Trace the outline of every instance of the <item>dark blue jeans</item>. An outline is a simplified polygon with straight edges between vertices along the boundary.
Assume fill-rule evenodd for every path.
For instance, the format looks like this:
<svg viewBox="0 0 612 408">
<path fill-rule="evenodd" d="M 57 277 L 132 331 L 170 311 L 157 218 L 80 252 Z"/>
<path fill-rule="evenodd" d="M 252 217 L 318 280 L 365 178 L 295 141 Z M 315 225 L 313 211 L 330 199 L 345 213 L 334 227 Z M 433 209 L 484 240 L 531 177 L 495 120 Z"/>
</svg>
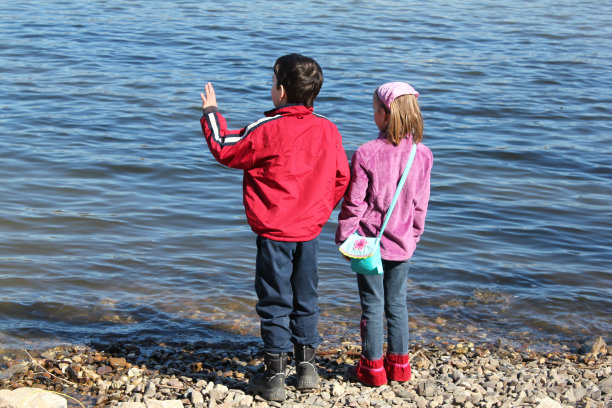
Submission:
<svg viewBox="0 0 612 408">
<path fill-rule="evenodd" d="M 410 265 L 410 260 L 404 262 L 388 261 L 383 260 L 384 275 L 367 275 L 357 274 L 357 279 L 362 310 L 361 327 L 362 353 L 365 358 L 372 361 L 378 360 L 383 357 L 384 330 L 383 323 L 383 311 L 387 321 L 387 353 L 402 355 L 408 354 L 409 344 L 409 332 L 406 293 L 407 277 Z"/>
<path fill-rule="evenodd" d="M 317 265 L 319 245 L 318 238 L 305 242 L 281 242 L 257 236 L 257 247 L 255 288 L 258 299 L 256 309 L 261 321 L 261 336 L 264 343 L 264 350 L 270 353 L 280 353 L 293 351 L 293 345 L 308 345 L 315 347 L 322 343 L 317 327 L 319 313 L 318 298 L 318 269 Z"/>
</svg>

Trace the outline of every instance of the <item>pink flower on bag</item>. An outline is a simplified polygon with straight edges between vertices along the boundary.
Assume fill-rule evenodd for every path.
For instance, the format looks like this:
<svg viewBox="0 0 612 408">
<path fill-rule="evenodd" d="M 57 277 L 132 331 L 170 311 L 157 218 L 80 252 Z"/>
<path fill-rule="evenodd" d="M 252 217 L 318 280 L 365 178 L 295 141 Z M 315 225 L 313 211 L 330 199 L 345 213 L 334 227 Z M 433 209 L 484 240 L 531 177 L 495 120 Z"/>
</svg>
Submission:
<svg viewBox="0 0 612 408">
<path fill-rule="evenodd" d="M 367 241 L 365 238 L 362 238 L 362 239 L 355 241 L 353 248 L 353 249 L 358 250 L 362 250 L 365 248 Z"/>
</svg>

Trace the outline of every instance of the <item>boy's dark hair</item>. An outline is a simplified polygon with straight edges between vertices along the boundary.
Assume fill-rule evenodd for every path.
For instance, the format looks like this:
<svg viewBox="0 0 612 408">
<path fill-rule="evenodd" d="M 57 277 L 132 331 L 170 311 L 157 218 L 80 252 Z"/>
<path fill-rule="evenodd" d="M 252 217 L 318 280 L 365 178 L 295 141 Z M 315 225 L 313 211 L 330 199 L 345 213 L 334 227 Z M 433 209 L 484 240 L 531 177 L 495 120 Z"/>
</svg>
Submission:
<svg viewBox="0 0 612 408">
<path fill-rule="evenodd" d="M 302 104 L 308 107 L 312 107 L 315 99 L 319 92 L 323 83 L 323 75 L 322 70 L 318 63 L 313 59 L 296 53 L 292 53 L 278 58 L 274 65 L 274 72 L 277 82 L 277 90 L 282 85 L 285 89 L 287 96 L 287 103 L 293 103 Z"/>
</svg>

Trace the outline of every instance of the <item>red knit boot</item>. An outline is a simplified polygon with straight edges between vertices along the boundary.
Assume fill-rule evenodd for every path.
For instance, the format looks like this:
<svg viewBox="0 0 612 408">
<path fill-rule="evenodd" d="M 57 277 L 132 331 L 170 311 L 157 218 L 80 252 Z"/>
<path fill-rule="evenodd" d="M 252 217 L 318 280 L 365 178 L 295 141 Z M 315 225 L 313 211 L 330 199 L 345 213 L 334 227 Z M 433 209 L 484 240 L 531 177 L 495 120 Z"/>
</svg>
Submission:
<svg viewBox="0 0 612 408">
<path fill-rule="evenodd" d="M 382 358 L 375 361 L 367 360 L 365 357 L 361 356 L 359 363 L 354 368 L 354 374 L 356 379 L 366 384 L 373 386 L 380 386 L 386 384 L 387 380 L 383 360 Z"/>
<path fill-rule="evenodd" d="M 384 360 L 384 366 L 386 373 L 387 378 L 392 381 L 406 381 L 410 380 L 411 376 L 411 367 L 409 361 L 409 355 L 403 355 L 387 354 Z"/>
</svg>

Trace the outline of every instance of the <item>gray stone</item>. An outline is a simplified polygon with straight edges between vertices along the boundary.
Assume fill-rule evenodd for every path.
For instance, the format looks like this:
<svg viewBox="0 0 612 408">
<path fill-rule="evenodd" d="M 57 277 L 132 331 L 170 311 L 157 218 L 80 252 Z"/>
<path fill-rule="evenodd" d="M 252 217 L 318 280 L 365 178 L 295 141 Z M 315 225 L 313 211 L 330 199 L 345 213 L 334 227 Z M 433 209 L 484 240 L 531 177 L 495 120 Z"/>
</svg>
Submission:
<svg viewBox="0 0 612 408">
<path fill-rule="evenodd" d="M 588 395 L 590 399 L 597 400 L 601 399 L 602 393 L 600 389 L 596 387 L 592 388 L 594 389 L 588 390 L 589 395 Z"/>
<path fill-rule="evenodd" d="M 153 381 L 149 381 L 149 383 L 148 383 L 144 394 L 145 398 L 151 398 L 155 395 L 157 391 L 155 383 Z"/>
<path fill-rule="evenodd" d="M 444 399 L 442 395 L 438 395 L 430 401 L 428 406 L 431 408 L 435 408 L 441 406 L 444 401 Z"/>
<path fill-rule="evenodd" d="M 413 393 L 411 391 L 402 388 L 396 391 L 395 392 L 398 397 L 405 399 L 409 399 L 413 397 Z"/>
<path fill-rule="evenodd" d="M 390 402 L 396 397 L 395 393 L 391 390 L 386 390 L 388 391 L 385 391 L 381 394 L 382 398 L 388 402 Z"/>
<path fill-rule="evenodd" d="M 426 397 L 431 397 L 435 396 L 438 392 L 438 388 L 434 382 L 432 381 L 426 381 L 418 384 L 418 391 L 419 395 Z"/>
<path fill-rule="evenodd" d="M 579 350 L 580 354 L 584 355 L 589 353 L 598 354 L 603 352 L 607 349 L 607 345 L 601 336 L 598 336 L 584 343 Z"/>
<path fill-rule="evenodd" d="M 454 399 L 454 400 L 457 404 L 461 404 L 461 405 L 465 403 L 467 399 L 467 394 L 465 391 L 458 389 L 453 393 Z"/>
<path fill-rule="evenodd" d="M 576 398 L 575 397 L 574 390 L 572 389 L 568 389 L 563 395 L 564 399 L 573 404 L 573 403 L 577 402 Z"/>
<path fill-rule="evenodd" d="M 587 394 L 587 390 L 583 388 L 575 388 L 573 391 L 575 401 L 579 401 L 583 399 Z"/>
<path fill-rule="evenodd" d="M 28 368 L 28 364 L 16 364 L 5 370 L 0 371 L 0 380 L 9 378 L 16 374 L 21 374 L 26 372 Z"/>
<path fill-rule="evenodd" d="M 461 372 L 462 371 L 457 369 L 453 371 L 451 375 L 451 379 L 455 382 L 459 382 L 463 377 L 463 373 Z"/>
<path fill-rule="evenodd" d="M 612 376 L 608 376 L 608 377 L 600 381 L 599 380 L 598 387 L 602 388 L 603 387 L 612 387 Z"/>
<path fill-rule="evenodd" d="M 488 406 L 492 406 L 498 403 L 499 401 L 498 396 L 493 394 L 486 395 L 484 399 Z"/>
<path fill-rule="evenodd" d="M 203 405 L 204 401 L 204 399 L 202 393 L 198 391 L 194 390 L 193 389 L 189 396 L 190 402 L 191 400 L 192 405 L 196 406 L 199 405 Z"/>
<path fill-rule="evenodd" d="M 210 392 L 210 398 L 218 401 L 223 401 L 227 396 L 229 391 L 228 387 L 222 384 L 216 384 L 212 390 Z"/>
<path fill-rule="evenodd" d="M 552 398 L 562 395 L 565 390 L 565 388 L 561 386 L 553 386 L 548 389 L 548 395 Z"/>
<path fill-rule="evenodd" d="M 67 400 L 64 398 L 52 392 L 47 391 L 35 388 L 29 388 L 25 387 L 12 390 L 0 390 L 0 408 L 21 408 L 25 407 L 32 408 L 67 408 Z"/>
</svg>

